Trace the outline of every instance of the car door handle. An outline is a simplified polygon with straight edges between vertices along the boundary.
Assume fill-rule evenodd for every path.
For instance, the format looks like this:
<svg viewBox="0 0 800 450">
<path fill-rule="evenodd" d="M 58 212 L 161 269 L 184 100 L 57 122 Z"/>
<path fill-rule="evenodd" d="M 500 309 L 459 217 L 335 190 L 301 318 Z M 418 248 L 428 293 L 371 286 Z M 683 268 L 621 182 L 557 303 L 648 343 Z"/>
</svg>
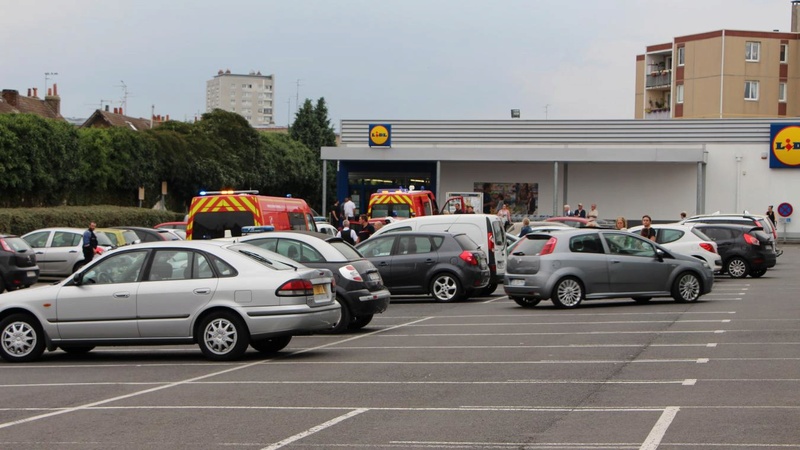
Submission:
<svg viewBox="0 0 800 450">
<path fill-rule="evenodd" d="M 621 260 L 611 259 L 610 262 L 613 263 L 621 263 Z"/>
<path fill-rule="evenodd" d="M 436 262 L 432 259 L 429 258 L 425 260 L 426 265 L 427 264 L 432 264 Z"/>
<path fill-rule="evenodd" d="M 130 297 L 130 293 L 128 292 L 116 292 L 118 293 L 114 293 L 113 296 L 115 298 L 128 298 Z"/>
<path fill-rule="evenodd" d="M 77 251 L 75 250 L 70 250 L 69 253 L 77 253 Z"/>
<path fill-rule="evenodd" d="M 196 294 L 207 294 L 211 292 L 210 288 L 198 288 L 193 291 Z"/>
<path fill-rule="evenodd" d="M 379 266 L 388 266 L 388 263 L 384 261 L 381 261 L 379 264 Z"/>
<path fill-rule="evenodd" d="M 41 251 L 39 251 L 35 252 L 35 253 L 40 255 L 45 253 Z"/>
</svg>

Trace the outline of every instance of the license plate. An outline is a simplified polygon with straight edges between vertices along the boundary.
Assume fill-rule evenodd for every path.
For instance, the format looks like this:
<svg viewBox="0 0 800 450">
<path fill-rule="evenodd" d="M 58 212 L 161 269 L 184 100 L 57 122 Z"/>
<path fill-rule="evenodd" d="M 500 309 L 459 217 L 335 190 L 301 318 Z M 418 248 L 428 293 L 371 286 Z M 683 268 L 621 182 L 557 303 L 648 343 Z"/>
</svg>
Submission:
<svg viewBox="0 0 800 450">
<path fill-rule="evenodd" d="M 519 279 L 512 279 L 510 285 L 515 286 L 521 286 L 525 285 L 525 280 Z"/>
<path fill-rule="evenodd" d="M 326 290 L 324 285 L 314 285 L 313 287 L 313 291 L 314 295 L 321 295 L 326 293 Z"/>
<path fill-rule="evenodd" d="M 28 271 L 27 274 L 28 277 L 34 277 L 36 275 L 35 271 Z"/>
<path fill-rule="evenodd" d="M 369 279 L 373 281 L 376 281 L 380 279 L 380 277 L 378 273 L 369 273 Z"/>
</svg>

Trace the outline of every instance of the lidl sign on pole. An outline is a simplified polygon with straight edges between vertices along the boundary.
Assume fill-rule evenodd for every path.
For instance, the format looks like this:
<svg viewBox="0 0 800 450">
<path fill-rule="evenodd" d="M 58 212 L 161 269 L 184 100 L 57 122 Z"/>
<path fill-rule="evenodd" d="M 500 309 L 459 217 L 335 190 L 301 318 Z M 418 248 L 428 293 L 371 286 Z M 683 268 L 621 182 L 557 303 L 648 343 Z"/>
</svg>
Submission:
<svg viewBox="0 0 800 450">
<path fill-rule="evenodd" d="M 391 124 L 369 124 L 369 147 L 391 147 Z"/>
<path fill-rule="evenodd" d="M 769 168 L 800 168 L 800 124 L 771 124 L 770 130 L 771 144 L 770 159 Z"/>
</svg>

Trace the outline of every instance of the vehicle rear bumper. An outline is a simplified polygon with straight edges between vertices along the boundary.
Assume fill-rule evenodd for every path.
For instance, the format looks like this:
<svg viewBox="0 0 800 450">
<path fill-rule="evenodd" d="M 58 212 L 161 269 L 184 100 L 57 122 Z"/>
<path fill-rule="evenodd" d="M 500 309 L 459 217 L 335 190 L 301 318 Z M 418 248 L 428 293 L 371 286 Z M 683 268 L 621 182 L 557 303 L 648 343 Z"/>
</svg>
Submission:
<svg viewBox="0 0 800 450">
<path fill-rule="evenodd" d="M 376 291 L 370 291 L 366 289 L 358 289 L 360 290 L 346 291 L 343 295 L 353 315 L 359 315 L 376 314 L 384 312 L 388 307 L 391 295 L 388 289 L 384 289 Z"/>
<path fill-rule="evenodd" d="M 32 268 L 19 268 L 9 271 L 2 275 L 7 289 L 14 289 L 22 287 L 27 287 L 37 283 L 39 278 L 40 269 L 37 266 Z"/>
<path fill-rule="evenodd" d="M 255 310 L 247 311 L 246 320 L 251 336 L 260 338 L 280 335 L 295 334 L 303 334 L 330 329 L 338 322 L 341 312 L 339 304 L 335 302 L 330 305 L 299 310 L 284 313 L 264 314 Z"/>
</svg>

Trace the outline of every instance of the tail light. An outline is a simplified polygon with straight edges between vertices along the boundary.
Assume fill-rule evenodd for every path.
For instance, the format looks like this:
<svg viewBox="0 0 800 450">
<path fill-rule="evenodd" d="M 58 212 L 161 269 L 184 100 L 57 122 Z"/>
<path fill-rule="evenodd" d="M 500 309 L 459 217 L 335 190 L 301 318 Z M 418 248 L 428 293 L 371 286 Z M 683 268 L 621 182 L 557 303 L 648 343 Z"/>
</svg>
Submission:
<svg viewBox="0 0 800 450">
<path fill-rule="evenodd" d="M 5 251 L 14 253 L 14 250 L 10 248 L 10 246 L 6 243 L 5 239 L 0 239 L 0 248 L 1 248 Z"/>
<path fill-rule="evenodd" d="M 759 240 L 755 237 L 747 233 L 743 234 L 746 243 L 752 245 L 760 245 L 760 244 Z"/>
<path fill-rule="evenodd" d="M 313 286 L 310 280 L 304 280 L 296 279 L 285 282 L 276 292 L 276 295 L 281 296 L 313 296 Z"/>
<path fill-rule="evenodd" d="M 551 237 L 545 244 L 539 254 L 541 256 L 553 253 L 557 240 L 555 237 Z"/>
<path fill-rule="evenodd" d="M 713 245 L 709 243 L 703 242 L 699 244 L 701 248 L 702 248 L 707 251 L 712 253 L 716 253 L 716 252 Z"/>
<path fill-rule="evenodd" d="M 354 281 L 362 282 L 364 280 L 354 266 L 350 265 L 346 265 L 339 268 L 339 272 L 344 278 L 349 280 Z"/>
<path fill-rule="evenodd" d="M 464 260 L 467 264 L 476 266 L 479 264 L 479 260 L 477 256 L 473 253 L 471 251 L 463 250 L 459 256 L 460 259 Z"/>
<path fill-rule="evenodd" d="M 494 237 L 493 239 L 493 234 L 490 230 L 490 232 L 488 232 L 488 240 L 489 244 L 488 245 L 488 250 L 489 252 L 493 252 L 495 248 Z"/>
</svg>

